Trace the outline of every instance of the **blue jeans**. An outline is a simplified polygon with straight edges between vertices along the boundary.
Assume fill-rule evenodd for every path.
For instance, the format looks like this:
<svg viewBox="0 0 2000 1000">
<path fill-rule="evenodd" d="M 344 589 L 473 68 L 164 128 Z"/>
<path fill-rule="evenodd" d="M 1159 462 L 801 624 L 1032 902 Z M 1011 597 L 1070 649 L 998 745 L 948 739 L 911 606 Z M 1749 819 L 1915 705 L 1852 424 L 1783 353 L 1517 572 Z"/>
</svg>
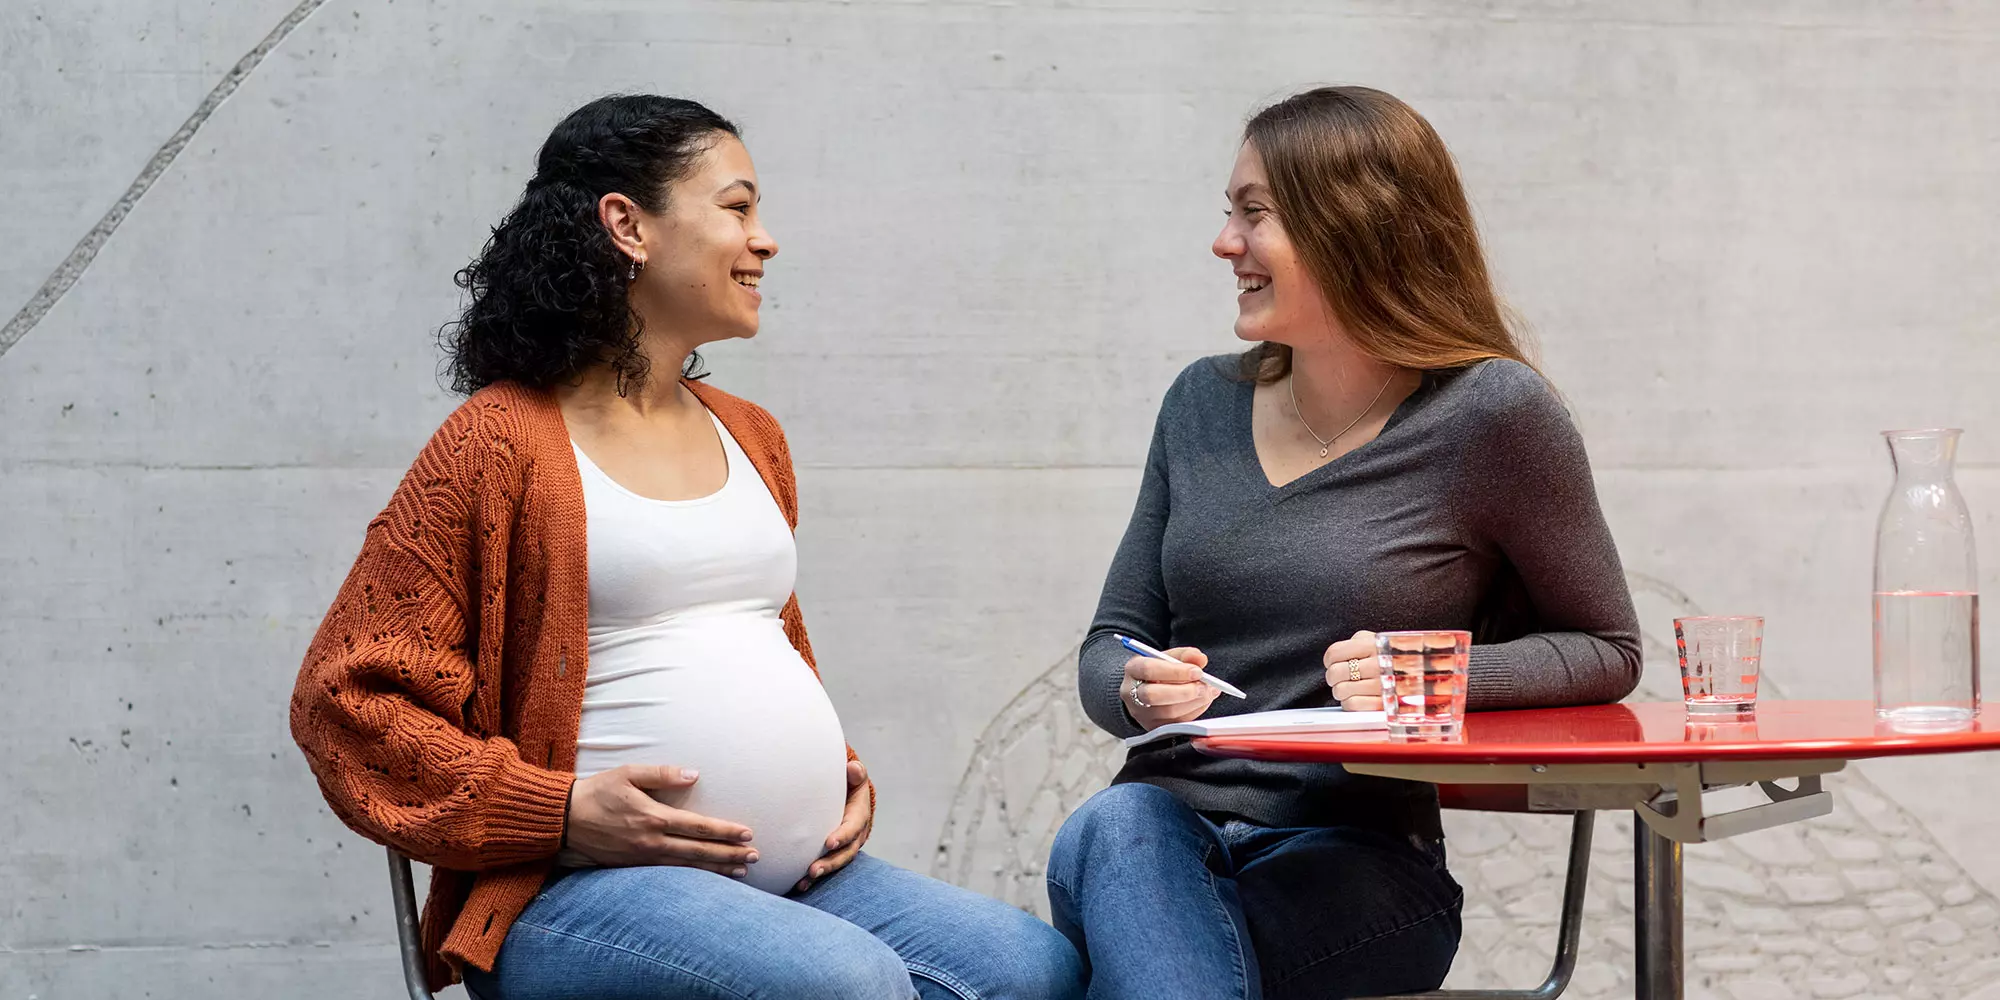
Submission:
<svg viewBox="0 0 2000 1000">
<path fill-rule="evenodd" d="M 1347 827 L 1272 829 L 1234 820 L 1217 825 L 1157 786 L 1127 782 L 1095 794 L 1066 821 L 1054 843 L 1047 879 L 1055 923 L 1086 957 L 1092 1000 L 1343 998 L 1425 991 L 1441 983 L 1459 944 L 1462 891 L 1446 870 L 1441 842 Z"/>
<path fill-rule="evenodd" d="M 714 873 L 683 867 L 602 868 L 558 872 L 511 927 L 491 973 L 465 968 L 466 987 L 479 1000 L 796 1000 L 809 997 L 830 1000 L 997 1000 L 1075 1000 L 1083 995 L 1080 961 L 1072 946 L 1046 923 L 995 900 L 891 865 L 865 854 L 802 894 L 782 898 Z"/>
</svg>

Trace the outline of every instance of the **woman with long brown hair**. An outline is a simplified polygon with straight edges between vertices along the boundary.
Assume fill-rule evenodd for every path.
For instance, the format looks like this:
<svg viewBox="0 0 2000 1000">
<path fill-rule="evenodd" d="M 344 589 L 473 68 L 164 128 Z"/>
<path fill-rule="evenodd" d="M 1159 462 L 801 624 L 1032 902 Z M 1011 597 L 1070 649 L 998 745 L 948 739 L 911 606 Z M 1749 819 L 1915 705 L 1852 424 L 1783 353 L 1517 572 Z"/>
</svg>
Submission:
<svg viewBox="0 0 2000 1000">
<path fill-rule="evenodd" d="M 1401 100 L 1365 87 L 1308 90 L 1252 117 L 1226 189 L 1230 212 L 1212 252 L 1232 265 L 1239 292 L 1235 333 L 1255 347 L 1191 364 L 1164 396 L 1132 521 L 1114 559 L 1079 663 L 1080 698 L 1093 721 L 1122 738 L 1208 714 L 1323 706 L 1381 708 L 1372 647 L 1377 629 L 1470 629 L 1469 707 L 1475 710 L 1615 701 L 1633 689 L 1641 667 L 1637 623 L 1580 438 L 1556 393 L 1528 361 L 1500 310 L 1452 159 L 1430 124 Z M 1338 767 L 1204 758 L 1179 739 L 1135 748 L 1113 784 L 1072 814 L 1058 835 L 1047 875 L 1055 922 L 1087 957 L 1091 998 L 1348 997 L 1421 991 L 1440 984 L 1459 943 L 1461 891 L 1446 869 L 1435 789 L 1427 784 L 1351 775 Z M 1180 664 L 1131 656 L 1115 639 L 1121 633 L 1167 650 Z M 1249 699 L 1218 705 L 1204 669 L 1247 690 Z"/>
</svg>

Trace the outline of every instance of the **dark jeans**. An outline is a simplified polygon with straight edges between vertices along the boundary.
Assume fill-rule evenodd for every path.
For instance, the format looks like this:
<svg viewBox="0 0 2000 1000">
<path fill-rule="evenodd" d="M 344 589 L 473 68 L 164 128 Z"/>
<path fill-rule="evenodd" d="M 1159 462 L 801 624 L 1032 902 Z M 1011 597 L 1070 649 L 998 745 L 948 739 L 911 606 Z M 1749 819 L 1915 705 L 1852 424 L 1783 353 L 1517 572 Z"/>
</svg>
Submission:
<svg viewBox="0 0 2000 1000">
<path fill-rule="evenodd" d="M 1066 821 L 1055 842 L 1047 875 L 1055 925 L 1075 943 L 1090 971 L 1090 1000 L 1342 998 L 1425 991 L 1439 986 L 1459 945 L 1462 890 L 1447 872 L 1441 842 L 1347 827 L 1272 829 L 1234 820 L 1217 825 L 1156 786 L 1128 782 L 1096 794 Z"/>
</svg>

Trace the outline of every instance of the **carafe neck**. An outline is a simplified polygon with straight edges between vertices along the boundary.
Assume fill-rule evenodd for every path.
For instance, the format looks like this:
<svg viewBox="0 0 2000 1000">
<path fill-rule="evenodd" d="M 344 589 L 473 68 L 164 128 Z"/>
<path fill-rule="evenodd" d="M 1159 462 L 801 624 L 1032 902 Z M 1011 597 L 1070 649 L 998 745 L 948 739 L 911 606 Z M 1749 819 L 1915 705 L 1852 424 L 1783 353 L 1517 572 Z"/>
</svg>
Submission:
<svg viewBox="0 0 2000 1000">
<path fill-rule="evenodd" d="M 1956 449 L 1962 430 L 1955 428 L 1884 431 L 1883 435 L 1890 451 L 1897 481 L 1901 483 L 1948 483 L 1952 481 Z"/>
</svg>

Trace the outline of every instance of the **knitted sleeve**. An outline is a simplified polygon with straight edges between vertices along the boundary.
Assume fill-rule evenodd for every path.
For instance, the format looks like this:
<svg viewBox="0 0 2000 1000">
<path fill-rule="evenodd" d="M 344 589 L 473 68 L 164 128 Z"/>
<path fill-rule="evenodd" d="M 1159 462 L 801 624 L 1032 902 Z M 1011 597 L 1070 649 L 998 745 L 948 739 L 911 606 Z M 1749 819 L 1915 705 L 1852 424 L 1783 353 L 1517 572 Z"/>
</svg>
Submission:
<svg viewBox="0 0 2000 1000">
<path fill-rule="evenodd" d="M 471 524 L 469 428 L 455 415 L 425 449 L 382 514 L 370 523 L 361 552 L 307 652 L 291 701 L 291 729 L 335 815 L 357 832 L 433 866 L 459 870 L 482 870 L 551 856 L 559 850 L 572 775 L 529 765 L 509 739 L 469 732 L 465 712 L 477 682 L 468 643 L 467 580 L 476 573 Z"/>
<path fill-rule="evenodd" d="M 1532 368 L 1512 362 L 1488 362 L 1478 369 L 1476 423 L 1467 435 L 1469 452 L 1477 456 L 1476 474 L 1464 476 L 1455 497 L 1469 504 L 1467 517 L 1509 562 L 1531 611 L 1521 617 L 1532 629 L 1507 641 L 1477 641 L 1471 649 L 1467 707 L 1473 711 L 1610 703 L 1627 696 L 1639 682 L 1643 666 L 1640 628 L 1613 537 L 1602 512 L 1583 440 L 1561 400 Z"/>
</svg>

